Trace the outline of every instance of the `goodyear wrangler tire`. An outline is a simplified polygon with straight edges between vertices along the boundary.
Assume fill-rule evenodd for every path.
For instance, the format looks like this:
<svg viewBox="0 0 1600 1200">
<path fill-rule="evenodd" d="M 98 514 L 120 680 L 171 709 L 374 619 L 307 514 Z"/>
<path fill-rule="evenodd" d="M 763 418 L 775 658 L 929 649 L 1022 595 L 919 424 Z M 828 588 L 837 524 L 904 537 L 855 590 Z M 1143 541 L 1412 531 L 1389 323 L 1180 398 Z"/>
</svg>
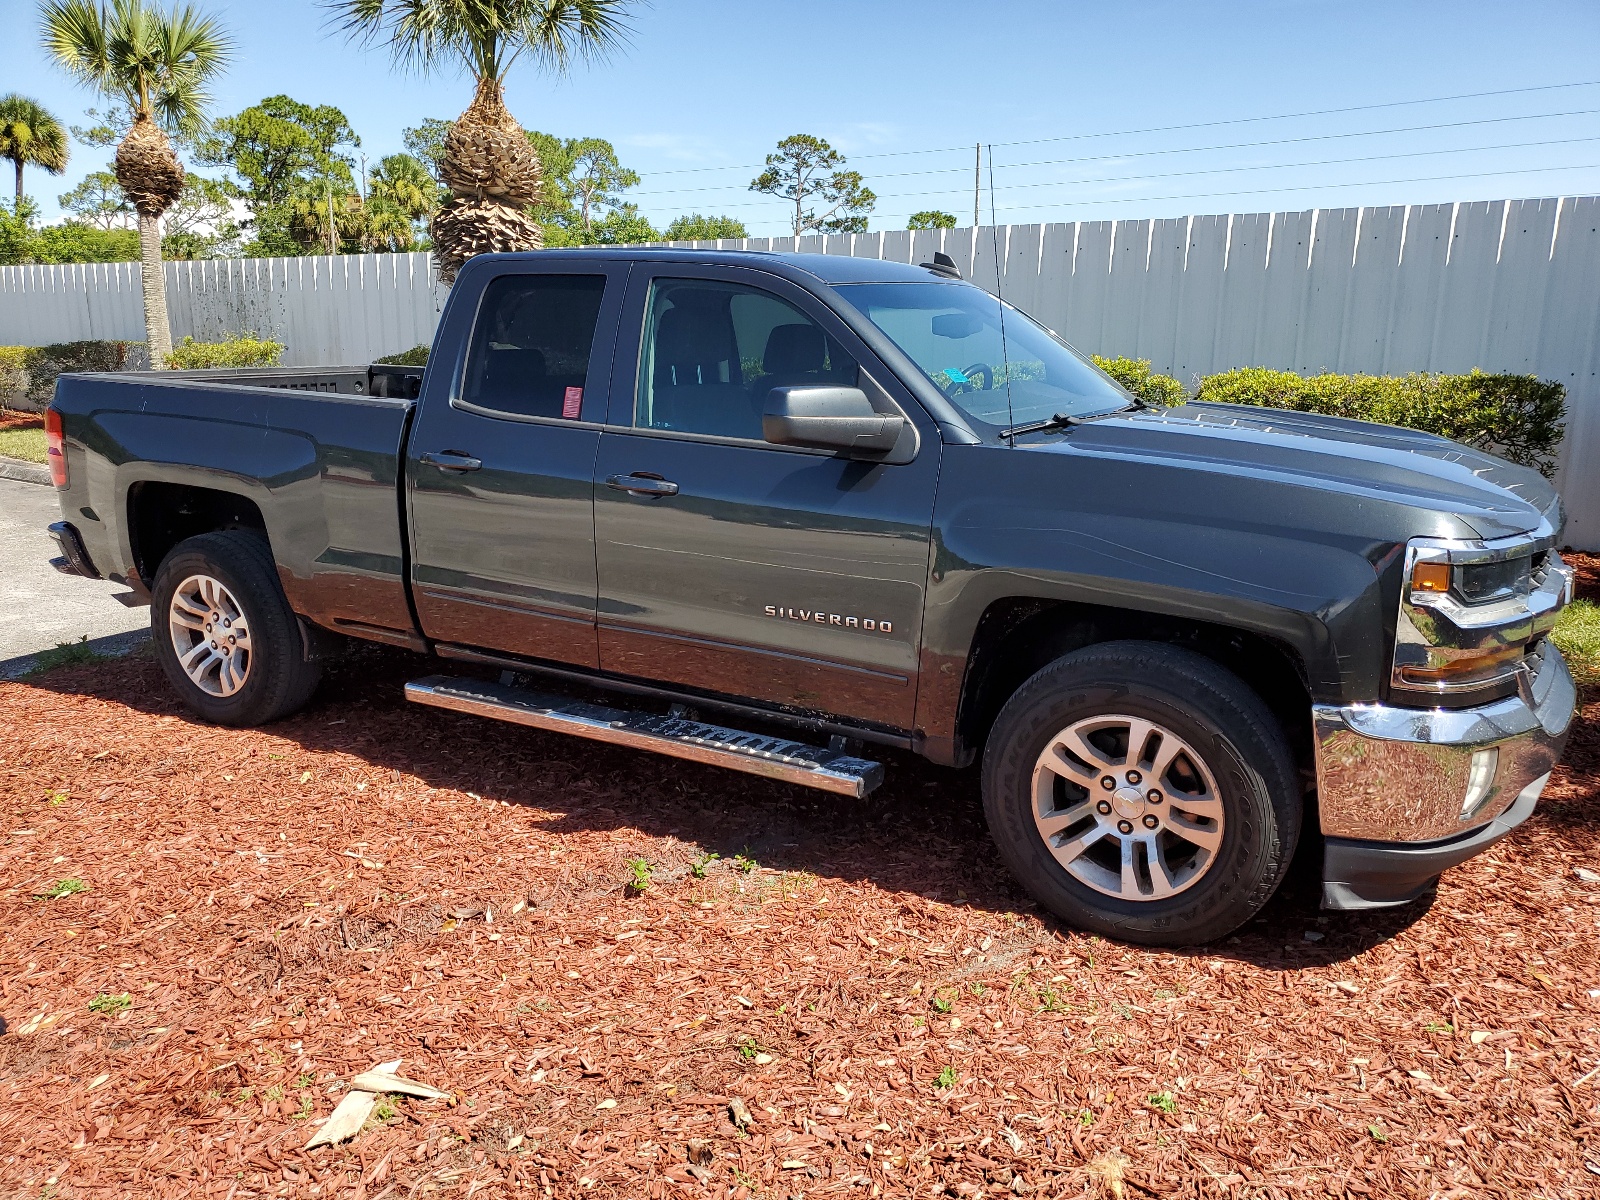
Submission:
<svg viewBox="0 0 1600 1200">
<path fill-rule="evenodd" d="M 267 541 L 248 530 L 230 530 L 191 537 L 174 548 L 160 564 L 152 591 L 151 626 L 157 659 L 186 706 L 208 722 L 233 726 L 254 726 L 283 717 L 305 705 L 320 680 L 320 666 L 306 660 L 297 620 L 283 592 Z"/>
<path fill-rule="evenodd" d="M 1089 646 L 1057 660 L 1031 677 L 1004 706 L 987 741 L 983 765 L 984 803 L 990 831 L 1007 865 L 1036 901 L 1074 926 L 1126 941 L 1167 946 L 1195 945 L 1224 936 L 1254 915 L 1277 889 L 1290 863 L 1299 834 L 1301 804 L 1294 758 L 1282 729 L 1262 700 L 1235 675 L 1196 653 L 1154 642 L 1122 641 Z"/>
</svg>

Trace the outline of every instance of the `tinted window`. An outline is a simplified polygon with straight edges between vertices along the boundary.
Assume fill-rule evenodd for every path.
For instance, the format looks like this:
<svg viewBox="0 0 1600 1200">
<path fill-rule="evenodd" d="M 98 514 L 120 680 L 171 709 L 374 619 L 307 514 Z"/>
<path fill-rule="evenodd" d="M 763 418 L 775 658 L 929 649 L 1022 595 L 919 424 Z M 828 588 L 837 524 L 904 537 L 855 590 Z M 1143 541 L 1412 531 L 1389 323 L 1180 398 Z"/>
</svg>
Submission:
<svg viewBox="0 0 1600 1200">
<path fill-rule="evenodd" d="M 636 405 L 636 426 L 761 440 L 764 402 L 773 387 L 812 384 L 857 385 L 857 364 L 831 337 L 795 307 L 771 294 L 743 286 L 702 281 L 658 280 L 652 286 Z"/>
<path fill-rule="evenodd" d="M 487 286 L 469 351 L 462 398 L 473 405 L 517 415 L 575 419 L 579 414 L 605 281 L 605 276 L 513 275 L 497 278 Z"/>
<path fill-rule="evenodd" d="M 1132 399 L 1106 375 L 1030 317 L 970 283 L 925 283 L 841 284 L 835 291 L 860 311 L 901 348 L 938 388 L 969 416 L 993 425 L 1030 422 L 1062 413 L 1077 415 L 1107 412 L 1127 407 Z"/>
</svg>

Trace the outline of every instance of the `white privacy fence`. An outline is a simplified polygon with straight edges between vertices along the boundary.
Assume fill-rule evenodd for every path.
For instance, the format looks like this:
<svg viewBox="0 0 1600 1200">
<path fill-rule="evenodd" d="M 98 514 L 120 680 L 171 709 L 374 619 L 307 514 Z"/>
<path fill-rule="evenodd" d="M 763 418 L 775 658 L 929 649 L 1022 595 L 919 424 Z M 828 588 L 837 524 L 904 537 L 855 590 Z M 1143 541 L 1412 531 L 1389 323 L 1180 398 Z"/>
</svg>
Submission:
<svg viewBox="0 0 1600 1200">
<path fill-rule="evenodd" d="M 284 365 L 354 364 L 430 341 L 448 288 L 434 280 L 427 253 L 176 262 L 165 264 L 169 315 L 174 343 L 189 335 L 203 341 L 249 331 L 285 343 Z M 41 345 L 91 339 L 145 340 L 139 263 L 0 267 L 0 345 Z"/>
<path fill-rule="evenodd" d="M 817 252 L 921 263 L 941 249 L 972 279 L 1029 312 L 1087 352 L 1143 358 L 1192 387 L 1195 378 L 1233 367 L 1259 365 L 1303 372 L 1514 371 L 1561 381 L 1571 402 L 1561 481 L 1571 517 L 1567 536 L 1578 546 L 1600 549 L 1600 232 L 1600 197 L 1588 197 L 972 228 L 692 243 L 707 248 Z M 286 365 L 359 362 L 430 340 L 446 289 L 432 281 L 426 254 L 168 264 L 166 268 L 174 338 L 250 330 L 286 342 Z M 0 344 L 41 344 L 87 338 L 143 338 L 137 263 L 85 266 L 0 268 Z"/>
</svg>

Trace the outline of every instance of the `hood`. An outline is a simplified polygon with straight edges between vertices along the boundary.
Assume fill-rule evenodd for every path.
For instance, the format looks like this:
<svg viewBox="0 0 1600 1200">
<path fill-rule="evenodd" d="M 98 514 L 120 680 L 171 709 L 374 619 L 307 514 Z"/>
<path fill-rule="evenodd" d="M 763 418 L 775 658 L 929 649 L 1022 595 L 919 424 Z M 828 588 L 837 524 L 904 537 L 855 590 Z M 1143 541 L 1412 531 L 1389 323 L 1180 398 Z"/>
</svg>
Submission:
<svg viewBox="0 0 1600 1200">
<path fill-rule="evenodd" d="M 1490 539 L 1532 531 L 1547 517 L 1558 532 L 1561 521 L 1557 492 L 1537 471 L 1435 435 L 1363 421 L 1251 406 L 1193 402 L 1171 409 L 1107 417 L 1074 427 L 1061 438 L 1031 447 L 1164 460 L 1173 466 L 1278 479 L 1303 487 L 1366 495 L 1455 518 L 1479 538 Z"/>
</svg>

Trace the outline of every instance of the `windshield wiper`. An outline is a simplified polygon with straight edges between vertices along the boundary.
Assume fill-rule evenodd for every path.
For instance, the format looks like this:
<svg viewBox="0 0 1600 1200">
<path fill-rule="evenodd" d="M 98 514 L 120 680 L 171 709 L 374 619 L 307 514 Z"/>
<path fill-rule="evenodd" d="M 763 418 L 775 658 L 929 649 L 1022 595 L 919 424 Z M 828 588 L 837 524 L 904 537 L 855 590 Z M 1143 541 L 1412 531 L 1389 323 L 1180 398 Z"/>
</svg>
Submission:
<svg viewBox="0 0 1600 1200">
<path fill-rule="evenodd" d="M 1082 415 L 1076 415 L 1065 413 L 1057 413 L 1048 418 L 1012 426 L 1000 431 L 999 437 L 1009 439 L 1025 434 L 1069 427 L 1140 409 L 1142 405 L 1136 400 L 1134 403 L 1115 410 Z"/>
</svg>

